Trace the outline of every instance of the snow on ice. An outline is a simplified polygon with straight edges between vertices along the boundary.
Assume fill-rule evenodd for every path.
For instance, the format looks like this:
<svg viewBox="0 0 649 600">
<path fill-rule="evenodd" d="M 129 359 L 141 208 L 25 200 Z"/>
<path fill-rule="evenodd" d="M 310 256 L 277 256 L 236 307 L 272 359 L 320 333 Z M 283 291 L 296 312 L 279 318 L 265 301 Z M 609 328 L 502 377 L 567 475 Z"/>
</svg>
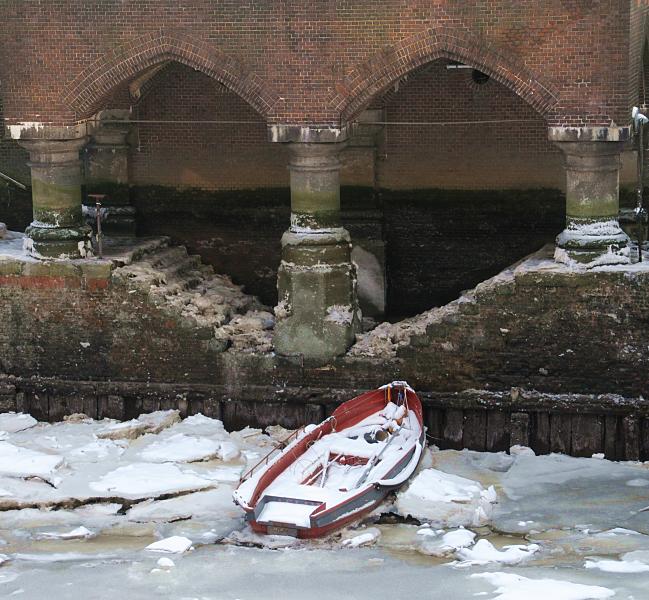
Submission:
<svg viewBox="0 0 649 600">
<path fill-rule="evenodd" d="M 156 552 L 182 554 L 192 548 L 192 541 L 186 537 L 178 536 L 173 536 L 158 541 L 151 544 L 146 547 L 146 550 Z"/>
<path fill-rule="evenodd" d="M 497 573 L 482 573 L 474 574 L 470 577 L 484 579 L 497 588 L 494 600 L 546 600 L 550 598 L 554 600 L 603 600 L 615 595 L 615 591 L 603 587 L 586 585 L 551 579 L 533 579 L 510 573 L 495 572 Z"/>
<path fill-rule="evenodd" d="M 537 544 L 521 545 L 512 545 L 504 546 L 502 550 L 497 550 L 487 539 L 481 539 L 471 548 L 461 548 L 455 553 L 461 562 L 455 563 L 459 566 L 463 566 L 483 565 L 494 562 L 511 565 L 520 563 L 528 559 L 541 549 Z"/>
<path fill-rule="evenodd" d="M 405 490 L 397 494 L 396 508 L 402 515 L 452 527 L 486 524 L 492 511 L 492 505 L 496 500 L 496 493 L 492 486 L 486 490 L 479 482 L 434 469 L 427 469 L 420 472 Z"/>
<path fill-rule="evenodd" d="M 90 483 L 90 489 L 109 497 L 113 496 L 128 499 L 139 499 L 160 496 L 185 491 L 199 490 L 214 485 L 210 482 L 190 472 L 184 472 L 177 466 L 172 464 L 140 463 L 133 463 L 116 469 L 103 476 L 100 480 Z"/>
<path fill-rule="evenodd" d="M 142 416 L 125 425 L 109 420 L 97 421 L 80 416 L 60 424 L 36 423 L 29 417 L 8 413 L 0 416 L 4 427 L 0 449 L 0 596 L 19 592 L 24 599 L 41 598 L 45 588 L 53 600 L 68 597 L 70 580 L 95 586 L 111 598 L 123 591 L 125 578 L 138 592 L 131 595 L 136 600 L 153 596 L 162 577 L 186 597 L 209 597 L 217 591 L 225 597 L 255 597 L 250 564 L 263 579 L 267 597 L 297 598 L 329 598 L 333 572 L 342 585 L 360 585 L 369 598 L 386 593 L 385 581 L 399 581 L 405 595 L 415 597 L 435 580 L 434 598 L 472 599 L 477 595 L 500 600 L 582 600 L 614 597 L 642 599 L 649 584 L 649 526 L 643 508 L 649 504 L 647 465 L 553 455 L 539 456 L 513 448 L 512 454 L 428 450 L 416 476 L 387 503 L 362 522 L 322 540 L 298 540 L 284 535 L 264 536 L 253 533 L 245 523 L 242 511 L 232 503 L 232 492 L 242 474 L 291 432 L 279 427 L 226 432 L 221 422 L 199 414 L 182 420 L 174 411 L 162 411 L 149 418 Z M 298 589 L 286 589 L 286 578 L 303 576 Z M 376 520 L 389 511 L 398 522 Z M 482 572 L 490 568 L 508 572 Z"/>
</svg>

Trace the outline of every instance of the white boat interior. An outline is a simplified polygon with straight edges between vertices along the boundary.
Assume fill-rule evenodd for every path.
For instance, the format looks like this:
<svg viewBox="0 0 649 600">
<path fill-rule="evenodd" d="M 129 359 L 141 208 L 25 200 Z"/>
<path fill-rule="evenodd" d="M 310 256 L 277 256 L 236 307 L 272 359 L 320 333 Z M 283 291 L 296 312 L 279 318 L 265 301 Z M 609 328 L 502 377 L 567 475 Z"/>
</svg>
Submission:
<svg viewBox="0 0 649 600">
<path fill-rule="evenodd" d="M 385 479 L 398 462 L 418 443 L 421 433 L 421 426 L 414 411 L 407 411 L 405 406 L 388 402 L 382 410 L 371 415 L 352 427 L 339 431 L 335 431 L 313 442 L 311 446 L 272 481 L 264 491 L 260 501 L 266 496 L 274 498 L 265 502 L 257 520 L 263 523 L 287 523 L 302 527 L 309 527 L 311 513 L 324 502 L 329 508 L 343 503 L 367 487 Z M 239 491 L 243 497 L 251 495 L 259 477 L 255 476 L 243 483 Z"/>
</svg>

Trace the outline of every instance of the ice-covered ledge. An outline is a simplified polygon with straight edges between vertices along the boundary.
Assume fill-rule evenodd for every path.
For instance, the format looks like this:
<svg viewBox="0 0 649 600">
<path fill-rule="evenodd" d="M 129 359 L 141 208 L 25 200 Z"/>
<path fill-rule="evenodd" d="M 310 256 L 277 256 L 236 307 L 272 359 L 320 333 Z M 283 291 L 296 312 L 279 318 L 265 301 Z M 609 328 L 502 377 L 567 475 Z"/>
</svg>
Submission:
<svg viewBox="0 0 649 600">
<path fill-rule="evenodd" d="M 540 288 L 591 286 L 590 277 L 606 274 L 621 276 L 630 279 L 641 277 L 649 279 L 649 251 L 643 251 L 643 262 L 620 264 L 618 253 L 611 249 L 589 263 L 576 262 L 563 249 L 548 245 L 466 292 L 450 303 L 396 323 L 383 322 L 368 333 L 357 335 L 357 342 L 349 349 L 348 356 L 389 358 L 397 356 L 399 350 L 412 344 L 414 337 L 425 335 L 430 326 L 445 323 L 453 323 L 466 314 L 476 311 L 485 298 L 511 295 L 513 286 L 517 283 L 533 281 Z"/>
<path fill-rule="evenodd" d="M 0 280 L 5 285 L 13 283 L 24 286 L 28 280 L 37 285 L 45 285 L 45 279 L 49 278 L 62 283 L 66 280 L 78 280 L 109 281 L 114 268 L 130 264 L 146 253 L 168 244 L 169 240 L 165 237 L 151 238 L 105 238 L 104 243 L 104 258 L 93 257 L 89 258 L 52 258 L 44 260 L 33 257 L 26 248 L 25 242 L 30 239 L 20 232 L 8 231 L 0 241 Z"/>
</svg>

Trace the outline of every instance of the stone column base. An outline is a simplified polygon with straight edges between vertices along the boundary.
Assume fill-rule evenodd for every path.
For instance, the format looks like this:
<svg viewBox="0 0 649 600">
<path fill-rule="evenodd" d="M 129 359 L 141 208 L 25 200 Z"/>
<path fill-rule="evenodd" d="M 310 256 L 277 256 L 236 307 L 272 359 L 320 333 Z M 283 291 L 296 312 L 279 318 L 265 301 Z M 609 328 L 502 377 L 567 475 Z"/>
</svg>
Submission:
<svg viewBox="0 0 649 600">
<path fill-rule="evenodd" d="M 350 259 L 351 244 L 348 232 L 342 228 L 305 234 L 287 231 L 282 238 L 283 256 L 278 273 L 279 303 L 275 310 L 277 318 L 274 339 L 275 350 L 280 354 L 298 356 L 311 363 L 325 363 L 333 357 L 344 354 L 355 339 L 355 335 L 360 329 L 360 315 L 356 301 L 356 274 Z"/>
</svg>

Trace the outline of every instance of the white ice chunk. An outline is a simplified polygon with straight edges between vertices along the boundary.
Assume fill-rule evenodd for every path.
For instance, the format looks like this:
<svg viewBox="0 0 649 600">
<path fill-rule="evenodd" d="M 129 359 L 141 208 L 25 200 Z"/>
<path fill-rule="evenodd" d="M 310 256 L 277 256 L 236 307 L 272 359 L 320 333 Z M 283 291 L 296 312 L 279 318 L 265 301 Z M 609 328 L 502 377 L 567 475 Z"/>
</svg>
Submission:
<svg viewBox="0 0 649 600">
<path fill-rule="evenodd" d="M 458 563 L 458 566 L 463 566 L 482 565 L 494 562 L 511 565 L 520 563 L 527 559 L 540 550 L 539 546 L 535 544 L 523 545 L 512 545 L 506 546 L 501 550 L 497 550 L 487 539 L 481 539 L 471 548 L 460 548 L 455 555 L 463 562 Z"/>
<path fill-rule="evenodd" d="M 8 556 L 4 554 L 0 554 L 0 565 L 2 565 L 4 563 L 9 561 L 9 557 Z"/>
<path fill-rule="evenodd" d="M 553 579 L 532 579 L 510 573 L 497 572 L 493 573 L 482 573 L 472 574 L 471 577 L 484 579 L 496 587 L 494 600 L 546 600 L 550 598 L 554 600 L 603 600 L 616 595 L 613 590 L 599 586 L 591 586 Z"/>
<path fill-rule="evenodd" d="M 396 508 L 404 516 L 409 515 L 416 518 L 433 522 L 445 526 L 456 527 L 462 525 L 482 525 L 487 521 L 491 511 L 491 505 L 489 499 L 495 498 L 495 491 L 485 491 L 480 483 L 475 481 L 433 469 L 425 469 L 418 474 L 407 489 L 397 494 Z"/>
<path fill-rule="evenodd" d="M 128 510 L 126 516 L 129 521 L 136 522 L 171 522 L 193 518 L 202 517 L 213 519 L 217 517 L 226 517 L 232 514 L 237 515 L 236 508 L 231 501 L 231 487 L 220 488 L 193 493 L 158 501 L 147 501 L 139 503 Z"/>
<path fill-rule="evenodd" d="M 97 432 L 97 437 L 101 439 L 109 439 L 113 440 L 124 439 L 134 439 L 144 434 L 148 429 L 146 424 L 141 422 L 136 419 L 131 419 L 133 420 L 122 422 L 112 423 L 106 426 Z"/>
<path fill-rule="evenodd" d="M 123 453 L 125 449 L 111 439 L 98 439 L 74 449 L 69 452 L 70 457 L 78 461 L 86 461 L 95 462 L 101 459 L 105 459 L 113 452 L 119 456 Z"/>
<path fill-rule="evenodd" d="M 61 533 L 53 532 L 44 532 L 40 534 L 41 537 L 47 539 L 60 539 L 64 540 L 73 539 L 83 539 L 91 537 L 95 534 L 84 526 L 80 526 L 68 532 Z"/>
<path fill-rule="evenodd" d="M 468 547 L 472 545 L 476 535 L 474 532 L 460 527 L 458 530 L 450 531 L 443 535 L 442 540 L 442 547 L 450 549 L 459 549 Z"/>
<path fill-rule="evenodd" d="M 194 474 L 184 472 L 174 465 L 166 463 L 162 464 L 148 463 L 133 463 L 126 466 L 120 467 L 106 474 L 98 481 L 90 483 L 90 488 L 106 495 L 129 499 L 138 499 L 185 491 L 197 490 L 212 486 L 213 483 Z"/>
<path fill-rule="evenodd" d="M 172 536 L 153 543 L 147 546 L 146 550 L 157 552 L 170 553 L 183 553 L 191 549 L 192 545 L 191 539 L 181 536 Z"/>
<path fill-rule="evenodd" d="M 649 564 L 636 560 L 620 560 L 598 559 L 595 558 L 586 560 L 584 567 L 587 569 L 596 569 L 607 572 L 614 573 L 636 573 L 649 572 Z"/>
<path fill-rule="evenodd" d="M 228 441 L 222 441 L 217 454 L 219 458 L 225 462 L 228 462 L 238 457 L 240 453 L 238 446 L 234 442 Z"/>
<path fill-rule="evenodd" d="M 177 462 L 193 462 L 207 460 L 216 457 L 217 453 L 221 446 L 221 442 L 208 439 L 190 436 L 182 434 L 176 434 L 164 439 L 162 439 L 154 442 L 142 450 L 140 456 L 144 461 L 156 463 Z"/>
<path fill-rule="evenodd" d="M 459 549 L 468 547 L 473 544 L 476 534 L 463 528 L 459 529 L 447 532 L 441 538 L 437 537 L 433 538 L 431 537 L 439 532 L 431 530 L 432 534 L 424 538 L 422 543 L 416 550 L 422 554 L 441 557 L 449 554 Z"/>
<path fill-rule="evenodd" d="M 630 487 L 645 487 L 649 486 L 649 479 L 637 478 L 635 479 L 627 480 L 626 485 Z"/>
<path fill-rule="evenodd" d="M 173 410 L 156 411 L 139 415 L 137 420 L 145 424 L 148 432 L 156 434 L 169 427 L 181 421 L 179 410 L 171 409 Z"/>
<path fill-rule="evenodd" d="M 38 477 L 47 481 L 53 481 L 55 478 L 54 472 L 63 462 L 63 458 L 57 455 L 47 454 L 21 447 L 16 446 L 8 442 L 4 442 L 0 441 L 0 475 L 19 478 Z"/>
<path fill-rule="evenodd" d="M 526 446 L 516 445 L 512 445 L 509 450 L 510 455 L 515 456 L 536 456 L 535 452 L 530 448 Z"/>
<path fill-rule="evenodd" d="M 380 529 L 375 528 L 369 528 L 360 534 L 342 541 L 342 545 L 345 547 L 356 548 L 356 547 L 365 546 L 369 545 L 375 542 L 381 535 Z"/>
<path fill-rule="evenodd" d="M 25 430 L 35 426 L 38 422 L 38 421 L 28 414 L 9 412 L 0 414 L 0 431 L 4 431 L 8 433 L 13 433 Z"/>
<path fill-rule="evenodd" d="M 151 433 L 156 434 L 180 421 L 180 413 L 176 410 L 168 410 L 166 411 L 157 411 L 150 413 L 142 414 L 136 419 L 124 422 L 117 422 L 107 425 L 95 434 L 102 439 L 134 439 L 146 433 Z"/>
<path fill-rule="evenodd" d="M 156 563 L 159 567 L 164 568 L 171 568 L 175 567 L 175 563 L 170 558 L 166 557 L 160 557 Z"/>
</svg>

